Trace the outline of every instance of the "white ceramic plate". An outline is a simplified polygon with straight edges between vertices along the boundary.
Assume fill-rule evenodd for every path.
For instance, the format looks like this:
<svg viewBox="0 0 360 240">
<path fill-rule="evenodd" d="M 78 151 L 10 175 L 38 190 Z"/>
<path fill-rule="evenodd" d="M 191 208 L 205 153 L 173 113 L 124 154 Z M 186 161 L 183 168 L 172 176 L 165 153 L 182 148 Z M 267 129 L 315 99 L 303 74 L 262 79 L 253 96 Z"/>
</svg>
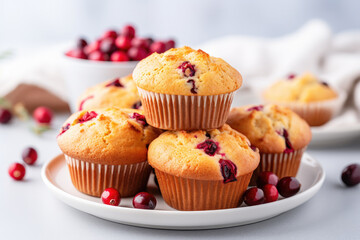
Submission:
<svg viewBox="0 0 360 240">
<path fill-rule="evenodd" d="M 222 210 L 200 211 L 178 211 L 173 209 L 166 205 L 159 192 L 153 183 L 152 175 L 149 182 L 148 191 L 156 195 L 158 203 L 155 210 L 145 210 L 132 208 L 132 198 L 125 198 L 121 200 L 120 207 L 109 206 L 101 203 L 101 199 L 82 194 L 75 189 L 72 184 L 67 169 L 63 155 L 58 156 L 46 164 L 42 170 L 42 178 L 47 187 L 62 201 L 72 207 L 95 216 L 111 221 L 130 225 L 164 229 L 210 229 L 242 225 L 256 222 L 268 219 L 297 207 L 307 201 L 317 193 L 324 181 L 325 177 L 325 173 L 319 163 L 308 155 L 304 154 L 297 178 L 298 178 L 302 185 L 300 192 L 295 196 L 285 199 L 281 199 L 275 202 L 256 206 L 247 207 L 243 205 L 237 208 Z"/>
</svg>

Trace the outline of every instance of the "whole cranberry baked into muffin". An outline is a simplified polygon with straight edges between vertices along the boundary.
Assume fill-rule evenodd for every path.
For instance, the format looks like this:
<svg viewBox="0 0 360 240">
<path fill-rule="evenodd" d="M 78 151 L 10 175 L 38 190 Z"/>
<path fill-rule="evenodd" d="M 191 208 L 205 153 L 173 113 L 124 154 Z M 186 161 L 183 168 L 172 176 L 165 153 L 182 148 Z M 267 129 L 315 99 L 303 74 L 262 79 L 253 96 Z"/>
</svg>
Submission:
<svg viewBox="0 0 360 240">
<path fill-rule="evenodd" d="M 208 131 L 199 130 L 195 131 L 169 131 L 162 134 L 150 144 L 149 148 L 148 157 L 149 164 L 154 168 L 162 195 L 167 204 L 176 209 L 181 210 L 205 210 L 231 208 L 237 207 L 244 192 L 247 188 L 253 172 L 259 164 L 259 154 L 257 149 L 251 149 L 249 140 L 243 135 L 232 129 L 227 125 L 223 125 L 221 128 Z"/>
<path fill-rule="evenodd" d="M 141 107 L 141 103 L 137 88 L 135 84 L 131 75 L 125 77 L 112 79 L 99 84 L 87 89 L 79 98 L 77 107 L 79 111 L 88 109 L 97 108 L 117 107 L 122 108 L 129 108 L 138 109 Z"/>
<path fill-rule="evenodd" d="M 287 176 L 296 176 L 301 160 L 304 151 L 311 140 L 311 131 L 308 124 L 294 112 L 287 108 L 275 105 L 261 105 L 255 106 L 246 106 L 233 108 L 230 113 L 227 123 L 234 129 L 245 135 L 250 141 L 253 146 L 259 149 L 260 153 L 260 163 L 254 174 L 255 179 L 257 174 L 263 171 L 272 171 L 281 178 Z"/>
<path fill-rule="evenodd" d="M 147 145 L 160 134 L 160 130 L 154 128 L 148 125 L 142 112 L 138 110 L 113 108 L 107 108 L 105 109 L 98 109 L 86 110 L 75 113 L 64 123 L 57 138 L 58 145 L 64 154 L 73 184 L 80 191 L 86 194 L 94 196 L 100 196 L 104 189 L 111 187 L 119 190 L 120 194 L 124 197 L 134 195 L 143 190 L 146 186 L 151 169 L 147 161 Z"/>
<path fill-rule="evenodd" d="M 299 76 L 291 75 L 288 78 L 281 80 L 272 85 L 265 91 L 263 96 L 265 101 L 268 103 L 272 103 L 288 107 L 294 111 L 307 121 L 312 126 L 319 126 L 324 124 L 330 120 L 341 108 L 345 99 L 343 95 L 340 95 L 325 82 L 318 80 L 312 73 L 305 73 Z"/>
<path fill-rule="evenodd" d="M 160 128 L 170 130 L 184 130 L 213 129 L 222 126 L 225 122 L 228 115 L 233 98 L 234 91 L 240 88 L 242 82 L 242 78 L 239 72 L 222 59 L 213 57 L 201 50 L 194 50 L 189 47 L 184 47 L 180 48 L 173 48 L 161 54 L 155 53 L 139 62 L 133 73 L 134 80 L 137 85 L 147 119 L 150 125 Z"/>
</svg>

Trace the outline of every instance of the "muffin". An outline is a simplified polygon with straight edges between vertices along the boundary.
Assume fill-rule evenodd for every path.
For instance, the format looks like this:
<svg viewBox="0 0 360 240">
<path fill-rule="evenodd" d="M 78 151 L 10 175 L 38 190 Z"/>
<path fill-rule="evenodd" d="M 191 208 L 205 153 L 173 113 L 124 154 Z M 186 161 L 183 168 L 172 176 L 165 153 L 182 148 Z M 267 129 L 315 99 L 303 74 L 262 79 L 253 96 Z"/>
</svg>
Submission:
<svg viewBox="0 0 360 240">
<path fill-rule="evenodd" d="M 259 154 L 257 149 L 251 149 L 249 140 L 243 135 L 232 129 L 227 125 L 223 125 L 221 128 L 208 131 L 201 130 L 193 131 L 169 131 L 165 132 L 152 142 L 149 147 L 148 158 L 149 163 L 155 170 L 160 189 L 162 196 L 167 204 L 175 209 L 188 211 L 233 208 L 239 206 L 241 198 L 249 183 L 252 173 L 259 163 Z"/>
<path fill-rule="evenodd" d="M 89 88 L 78 98 L 77 108 L 79 111 L 88 109 L 113 107 L 138 109 L 141 107 L 141 103 L 137 88 L 133 80 L 131 75 L 125 77 L 112 79 Z"/>
<path fill-rule="evenodd" d="M 75 113 L 66 120 L 57 138 L 58 145 L 64 154 L 73 185 L 81 192 L 93 196 L 99 197 L 104 189 L 111 187 L 118 189 L 122 197 L 132 196 L 145 189 L 151 169 L 147 161 L 147 150 L 148 144 L 160 134 L 160 130 L 155 129 L 147 124 L 144 116 L 141 111 L 130 109 L 121 109 L 113 107 L 114 108 L 86 110 Z"/>
<path fill-rule="evenodd" d="M 298 114 L 308 122 L 310 126 L 319 126 L 324 124 L 340 111 L 345 99 L 341 94 L 341 96 L 326 83 L 318 80 L 315 76 L 310 73 L 305 73 L 299 76 L 289 75 L 288 78 L 277 82 L 268 88 L 263 95 L 265 102 L 272 103 L 285 106 L 290 108 Z"/>
<path fill-rule="evenodd" d="M 311 131 L 308 124 L 294 112 L 287 108 L 275 105 L 261 105 L 257 106 L 244 106 L 231 109 L 227 123 L 234 129 L 245 135 L 250 141 L 253 147 L 259 148 L 260 154 L 260 163 L 258 167 L 254 172 L 254 180 L 261 171 L 270 171 L 275 173 L 280 178 L 287 176 L 291 176 L 295 177 L 299 168 L 302 156 L 307 146 L 311 140 Z"/>
<path fill-rule="evenodd" d="M 154 53 L 138 63 L 133 73 L 134 80 L 138 88 L 141 100 L 143 104 L 145 115 L 150 125 L 158 128 L 170 130 L 181 130 L 214 129 L 223 125 L 227 118 L 233 98 L 234 91 L 240 88 L 242 81 L 240 73 L 223 60 L 219 58 L 212 57 L 201 50 L 194 50 L 189 47 L 171 49 L 162 54 Z"/>
</svg>

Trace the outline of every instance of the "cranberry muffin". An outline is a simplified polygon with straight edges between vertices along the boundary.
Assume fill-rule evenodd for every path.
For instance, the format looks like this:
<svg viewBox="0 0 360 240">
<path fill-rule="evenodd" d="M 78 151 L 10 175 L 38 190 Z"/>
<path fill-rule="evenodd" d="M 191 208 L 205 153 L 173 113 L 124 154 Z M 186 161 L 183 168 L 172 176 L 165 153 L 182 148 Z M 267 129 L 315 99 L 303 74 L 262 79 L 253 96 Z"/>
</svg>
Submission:
<svg viewBox="0 0 360 240">
<path fill-rule="evenodd" d="M 222 59 L 213 57 L 201 50 L 194 50 L 189 47 L 183 47 L 181 48 L 173 48 L 161 54 L 155 53 L 139 62 L 133 73 L 134 80 L 138 88 L 139 92 L 144 108 L 145 114 L 150 125 L 160 128 L 170 130 L 183 130 L 214 129 L 222 126 L 225 122 L 229 112 L 235 90 L 239 89 L 242 83 L 242 78 L 239 72 Z"/>
<path fill-rule="evenodd" d="M 151 169 L 147 161 L 147 148 L 150 143 L 154 139 L 160 134 L 160 130 L 154 128 L 148 125 L 144 116 L 141 111 L 130 109 L 121 109 L 113 107 L 113 108 L 86 110 L 75 113 L 66 120 L 57 138 L 58 145 L 64 154 L 73 184 L 80 192 L 90 195 L 99 197 L 104 189 L 111 187 L 118 189 L 122 197 L 131 196 L 143 190 L 146 186 Z"/>
<path fill-rule="evenodd" d="M 311 131 L 308 124 L 294 112 L 287 108 L 275 105 L 260 105 L 258 106 L 246 106 L 233 108 L 230 113 L 227 123 L 234 129 L 245 135 L 250 141 L 253 147 L 259 148 L 260 154 L 260 164 L 253 174 L 255 179 L 257 174 L 263 171 L 272 171 L 281 178 L 287 176 L 296 176 L 301 160 L 304 151 L 311 140 Z"/>
<path fill-rule="evenodd" d="M 131 75 L 125 77 L 112 79 L 89 88 L 79 97 L 77 107 L 79 111 L 88 109 L 113 107 L 138 109 L 141 107 L 141 103 L 137 88 Z"/>
<path fill-rule="evenodd" d="M 340 96 L 328 83 L 318 80 L 312 73 L 305 73 L 299 76 L 293 75 L 289 75 L 287 79 L 280 80 L 271 86 L 265 91 L 263 96 L 265 101 L 268 103 L 273 103 L 291 108 L 294 111 L 307 121 L 312 126 L 319 126 L 324 124 L 330 120 L 341 108 L 345 99 L 342 95 Z"/>
<path fill-rule="evenodd" d="M 230 208 L 236 207 L 240 204 L 240 200 L 250 181 L 252 173 L 259 163 L 259 154 L 257 149 L 251 149 L 249 140 L 243 135 L 232 129 L 227 125 L 223 125 L 221 128 L 207 131 L 202 130 L 192 131 L 169 131 L 162 134 L 150 144 L 149 148 L 148 157 L 149 164 L 154 168 L 162 195 L 167 204 L 176 209 L 189 211 L 200 210 L 208 210 Z"/>
</svg>

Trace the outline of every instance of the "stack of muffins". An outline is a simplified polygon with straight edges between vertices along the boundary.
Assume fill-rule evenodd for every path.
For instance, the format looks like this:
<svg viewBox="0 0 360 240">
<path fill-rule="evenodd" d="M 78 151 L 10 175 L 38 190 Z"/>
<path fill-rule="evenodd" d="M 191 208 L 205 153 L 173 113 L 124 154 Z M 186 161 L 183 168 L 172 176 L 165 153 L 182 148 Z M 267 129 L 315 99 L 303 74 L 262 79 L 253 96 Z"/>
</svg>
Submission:
<svg viewBox="0 0 360 240">
<path fill-rule="evenodd" d="M 58 143 L 65 156 L 73 184 L 79 191 L 94 196 L 99 196 L 104 189 L 111 187 L 117 188 L 123 197 L 132 196 L 138 192 L 145 189 L 151 168 L 154 168 L 162 196 L 168 205 L 179 210 L 208 210 L 238 207 L 252 177 L 262 171 L 272 171 L 281 176 L 296 176 L 302 154 L 311 138 L 311 133 L 308 124 L 289 109 L 273 105 L 263 106 L 249 106 L 233 109 L 229 115 L 234 93 L 243 84 L 240 73 L 223 60 L 209 55 L 201 50 L 194 50 L 188 47 L 182 47 L 160 54 L 154 53 L 138 63 L 133 73 L 133 81 L 130 77 L 112 80 L 89 89 L 79 100 L 79 112 L 75 113 L 65 122 L 58 136 Z M 143 110 L 137 110 L 141 101 Z M 134 89 L 135 84 L 139 94 Z"/>
</svg>

